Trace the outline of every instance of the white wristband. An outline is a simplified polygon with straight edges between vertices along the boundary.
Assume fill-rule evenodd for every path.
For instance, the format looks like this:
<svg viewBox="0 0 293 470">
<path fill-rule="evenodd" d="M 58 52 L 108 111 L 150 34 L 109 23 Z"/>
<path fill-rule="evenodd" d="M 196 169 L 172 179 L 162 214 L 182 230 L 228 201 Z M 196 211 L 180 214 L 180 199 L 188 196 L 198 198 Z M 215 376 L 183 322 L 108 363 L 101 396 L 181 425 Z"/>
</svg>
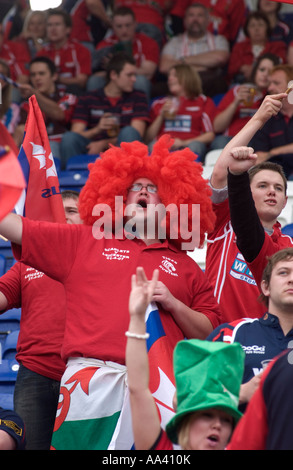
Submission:
<svg viewBox="0 0 293 470">
<path fill-rule="evenodd" d="M 127 331 L 126 330 L 125 334 L 127 337 L 139 339 L 144 339 L 142 340 L 148 339 L 150 335 L 149 334 L 149 333 L 142 334 L 138 334 Z"/>
</svg>

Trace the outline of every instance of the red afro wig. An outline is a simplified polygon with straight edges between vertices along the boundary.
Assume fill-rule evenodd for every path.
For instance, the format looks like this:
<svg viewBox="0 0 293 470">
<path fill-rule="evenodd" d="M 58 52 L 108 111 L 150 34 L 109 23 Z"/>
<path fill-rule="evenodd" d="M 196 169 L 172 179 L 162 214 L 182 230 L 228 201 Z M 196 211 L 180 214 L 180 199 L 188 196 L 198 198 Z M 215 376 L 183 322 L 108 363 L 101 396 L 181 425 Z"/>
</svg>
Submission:
<svg viewBox="0 0 293 470">
<path fill-rule="evenodd" d="M 170 151 L 173 141 L 169 135 L 163 135 L 155 144 L 149 157 L 147 145 L 137 141 L 128 143 L 124 142 L 120 147 L 111 146 L 95 163 L 89 164 L 90 175 L 80 194 L 79 203 L 80 216 L 86 225 L 93 225 L 98 218 L 93 213 L 93 208 L 98 204 L 106 204 L 112 209 L 115 219 L 115 196 L 123 196 L 123 209 L 124 211 L 129 187 L 139 177 L 149 178 L 158 188 L 158 193 L 162 203 L 166 207 L 170 205 L 177 208 L 179 218 L 181 204 L 188 205 L 188 225 L 187 229 L 191 230 L 192 224 L 192 205 L 200 204 L 200 225 L 198 246 L 202 246 L 205 238 L 205 234 L 213 229 L 215 218 L 210 197 L 211 191 L 207 181 L 202 178 L 202 165 L 194 161 L 194 153 L 188 148 L 172 152 Z M 170 224 L 171 216 L 165 218 L 166 234 L 168 239 L 171 229 Z M 178 234 L 177 240 L 171 240 L 177 245 L 187 241 Z"/>
</svg>

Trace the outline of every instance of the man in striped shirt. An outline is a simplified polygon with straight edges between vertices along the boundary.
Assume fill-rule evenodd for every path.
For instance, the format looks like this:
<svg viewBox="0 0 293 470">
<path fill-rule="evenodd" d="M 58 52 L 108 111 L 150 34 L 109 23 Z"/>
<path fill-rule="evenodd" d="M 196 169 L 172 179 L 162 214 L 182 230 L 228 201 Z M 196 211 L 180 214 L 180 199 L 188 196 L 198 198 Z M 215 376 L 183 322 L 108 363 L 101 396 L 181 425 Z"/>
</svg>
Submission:
<svg viewBox="0 0 293 470">
<path fill-rule="evenodd" d="M 133 88 L 136 80 L 136 68 L 134 60 L 122 51 L 112 57 L 107 68 L 107 83 L 105 87 L 88 93 L 79 98 L 72 121 L 71 132 L 65 133 L 61 143 L 61 153 L 64 165 L 71 156 L 79 154 L 98 154 L 108 148 L 109 144 L 119 145 L 122 141 L 130 142 L 136 140 L 142 141 L 149 117 L 149 113 L 146 94 Z M 115 119 L 119 120 L 116 134 L 113 126 Z"/>
</svg>

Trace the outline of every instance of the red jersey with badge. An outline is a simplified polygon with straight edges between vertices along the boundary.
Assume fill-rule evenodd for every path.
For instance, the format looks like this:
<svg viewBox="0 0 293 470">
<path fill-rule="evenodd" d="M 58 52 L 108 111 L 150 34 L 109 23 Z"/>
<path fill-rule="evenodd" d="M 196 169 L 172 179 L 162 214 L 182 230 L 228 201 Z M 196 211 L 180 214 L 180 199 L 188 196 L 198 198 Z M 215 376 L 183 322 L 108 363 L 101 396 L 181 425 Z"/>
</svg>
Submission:
<svg viewBox="0 0 293 470">
<path fill-rule="evenodd" d="M 260 294 L 260 292 L 250 269 L 236 245 L 236 237 L 231 225 L 228 198 L 224 202 L 212 205 L 217 217 L 214 231 L 208 235 L 207 246 L 206 267 L 205 271 L 210 281 L 214 288 L 214 295 L 221 308 L 223 323 L 228 323 L 243 317 L 258 318 L 262 316 L 266 310 L 264 305 L 257 300 Z"/>
<path fill-rule="evenodd" d="M 21 318 L 19 338 L 18 338 L 16 359 L 27 368 L 37 373 L 55 380 L 60 381 L 65 368 L 65 364 L 60 357 L 63 338 L 65 322 L 66 304 L 64 287 L 61 283 L 49 278 L 42 272 L 22 263 L 16 263 L 9 271 L 0 278 L 0 290 L 5 296 L 8 302 L 7 310 L 11 308 L 17 308 L 21 307 Z"/>
<path fill-rule="evenodd" d="M 165 119 L 159 131 L 158 138 L 163 134 L 168 133 L 172 138 L 189 139 L 194 138 L 206 132 L 213 131 L 213 127 L 212 123 L 216 113 L 216 107 L 212 99 L 204 95 L 201 95 L 194 99 L 189 99 L 184 97 L 180 97 L 180 103 L 174 119 Z M 168 97 L 164 97 L 153 102 L 150 112 L 150 120 L 152 123 L 159 114 Z"/>
<path fill-rule="evenodd" d="M 57 50 L 52 44 L 45 45 L 37 54 L 37 56 L 45 56 L 50 58 L 54 63 L 57 68 L 57 72 L 60 77 L 69 78 L 75 77 L 80 74 L 85 74 L 89 76 L 91 73 L 91 55 L 89 49 L 76 41 L 72 39 L 67 41 L 65 45 Z"/>
<path fill-rule="evenodd" d="M 65 361 L 70 357 L 90 357 L 125 364 L 126 333 L 129 323 L 128 303 L 131 285 L 131 275 L 136 272 L 137 266 L 143 266 L 148 278 L 151 278 L 154 269 L 159 268 L 160 279 L 175 297 L 194 310 L 208 317 L 214 329 L 221 321 L 221 315 L 210 285 L 205 275 L 196 263 L 185 253 L 178 250 L 167 242 L 147 246 L 142 240 L 98 238 L 99 232 L 94 236 L 93 227 L 82 225 L 67 225 L 34 221 L 23 218 L 22 260 L 30 260 L 31 265 L 64 284 L 66 293 L 67 306 L 65 331 L 62 352 L 62 356 Z M 163 327 L 173 349 L 179 340 L 184 339 L 184 335 L 175 322 L 171 314 L 159 307 L 159 312 Z"/>
</svg>

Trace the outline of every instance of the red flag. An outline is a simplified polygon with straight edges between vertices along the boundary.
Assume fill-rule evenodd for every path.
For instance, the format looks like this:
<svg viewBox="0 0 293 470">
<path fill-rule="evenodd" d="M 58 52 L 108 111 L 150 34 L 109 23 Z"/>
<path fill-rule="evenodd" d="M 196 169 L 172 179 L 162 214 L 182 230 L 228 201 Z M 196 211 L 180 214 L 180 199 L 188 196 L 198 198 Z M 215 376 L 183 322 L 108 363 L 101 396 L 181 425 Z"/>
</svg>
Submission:
<svg viewBox="0 0 293 470">
<path fill-rule="evenodd" d="M 26 185 L 22 170 L 15 154 L 10 147 L 6 145 L 6 146 L 0 148 L 0 220 L 2 220 L 7 214 L 13 210 L 20 197 L 22 192 Z M 0 129 L 1 141 L 4 141 L 5 132 L 8 132 L 1 122 L 0 125 Z"/>
<path fill-rule="evenodd" d="M 26 191 L 22 199 L 16 207 L 16 212 L 31 219 L 49 221 L 53 222 L 66 223 L 64 208 L 59 186 L 59 182 L 55 165 L 49 142 L 46 128 L 43 117 L 35 96 L 34 94 L 29 100 L 29 109 L 22 146 L 18 156 L 24 175 L 27 185 Z"/>
</svg>

